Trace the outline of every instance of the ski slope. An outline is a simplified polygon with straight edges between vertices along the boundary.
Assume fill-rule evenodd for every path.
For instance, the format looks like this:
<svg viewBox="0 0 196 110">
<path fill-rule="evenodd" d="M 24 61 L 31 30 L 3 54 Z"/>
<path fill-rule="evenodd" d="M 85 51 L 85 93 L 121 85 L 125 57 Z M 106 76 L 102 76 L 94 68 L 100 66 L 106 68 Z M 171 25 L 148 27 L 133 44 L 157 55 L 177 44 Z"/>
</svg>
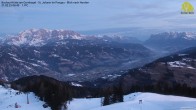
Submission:
<svg viewBox="0 0 196 110">
<path fill-rule="evenodd" d="M 152 93 L 134 93 L 124 96 L 124 102 L 114 104 L 106 106 L 101 106 L 101 98 L 85 99 L 74 99 L 73 102 L 72 100 L 68 106 L 68 110 L 196 110 L 196 99 L 194 98 L 190 98 L 177 96 L 167 95 L 163 95 Z M 142 100 L 142 104 L 139 104 L 139 100 Z"/>
<path fill-rule="evenodd" d="M 40 101 L 39 98 L 34 95 L 34 93 L 29 93 L 28 96 L 29 100 L 29 104 L 27 104 L 27 94 L 21 93 L 22 94 L 18 94 L 17 95 L 18 91 L 11 89 L 7 89 L 3 87 L 0 84 L 0 110 L 51 110 L 50 107 L 46 108 L 43 107 L 44 102 Z M 21 107 L 19 108 L 15 108 L 15 103 Z"/>
<path fill-rule="evenodd" d="M 106 106 L 101 106 L 101 103 L 102 99 L 100 98 L 87 98 L 89 99 L 84 98 L 78 99 L 74 99 L 67 105 L 68 109 L 66 110 L 196 110 L 196 99 L 194 98 L 182 97 L 178 96 L 166 95 L 162 95 L 154 93 L 143 93 L 137 92 L 139 93 L 134 93 L 127 95 L 124 96 L 124 102 L 114 104 Z M 44 102 L 40 101 L 38 97 L 36 97 L 33 93 L 29 93 L 28 98 L 29 96 L 29 104 L 27 104 L 27 95 L 23 93 L 16 95 L 18 91 L 11 89 L 7 89 L 1 86 L 0 87 L 0 110 L 51 110 L 50 106 L 47 108 L 43 108 L 43 106 Z M 19 106 L 22 106 L 19 108 L 15 108 L 15 105 L 16 101 Z M 142 104 L 139 104 L 139 100 L 142 100 Z"/>
</svg>

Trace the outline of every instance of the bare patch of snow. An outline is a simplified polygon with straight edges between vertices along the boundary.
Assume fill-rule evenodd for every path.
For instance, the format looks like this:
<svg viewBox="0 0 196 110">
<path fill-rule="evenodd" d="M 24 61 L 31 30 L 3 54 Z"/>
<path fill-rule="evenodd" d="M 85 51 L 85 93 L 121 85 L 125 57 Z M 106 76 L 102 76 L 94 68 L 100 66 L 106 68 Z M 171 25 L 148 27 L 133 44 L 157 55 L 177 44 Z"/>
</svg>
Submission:
<svg viewBox="0 0 196 110">
<path fill-rule="evenodd" d="M 10 53 L 8 53 L 10 56 L 17 57 L 17 55 Z"/>
<path fill-rule="evenodd" d="M 71 82 L 72 87 L 73 86 L 82 87 L 82 85 L 74 82 Z"/>
<path fill-rule="evenodd" d="M 49 56 L 56 57 L 60 57 L 60 56 L 56 54 L 52 54 Z"/>
<path fill-rule="evenodd" d="M 35 50 L 33 51 L 36 53 L 41 53 L 39 51 Z"/>
<path fill-rule="evenodd" d="M 37 60 L 38 63 L 45 66 L 48 66 L 48 64 L 43 61 Z"/>
<path fill-rule="evenodd" d="M 183 67 L 187 64 L 179 61 L 175 61 L 173 62 L 168 62 L 168 64 L 172 67 Z"/>
<path fill-rule="evenodd" d="M 13 59 L 20 62 L 25 62 L 25 61 L 12 57 L 11 58 Z"/>
<path fill-rule="evenodd" d="M 29 63 L 32 65 L 38 67 L 39 66 L 40 68 L 40 65 L 32 63 Z"/>
<path fill-rule="evenodd" d="M 188 54 L 178 54 L 178 56 L 186 56 Z"/>
<path fill-rule="evenodd" d="M 69 74 L 66 76 L 74 76 L 76 74 Z"/>
<path fill-rule="evenodd" d="M 29 70 L 33 69 L 29 67 L 25 65 L 23 65 Z"/>
<path fill-rule="evenodd" d="M 180 61 L 175 61 L 173 62 L 168 62 L 169 66 L 171 67 L 178 68 L 182 68 L 195 69 L 195 68 L 189 65 L 184 62 Z M 187 61 L 187 60 L 186 59 L 186 61 Z"/>
</svg>

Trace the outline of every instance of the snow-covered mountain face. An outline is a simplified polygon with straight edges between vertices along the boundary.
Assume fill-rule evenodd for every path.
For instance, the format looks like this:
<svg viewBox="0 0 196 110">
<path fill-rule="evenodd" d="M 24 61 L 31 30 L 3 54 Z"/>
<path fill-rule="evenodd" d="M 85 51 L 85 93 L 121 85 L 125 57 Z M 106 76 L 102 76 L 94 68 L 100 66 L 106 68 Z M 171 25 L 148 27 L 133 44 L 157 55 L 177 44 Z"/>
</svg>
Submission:
<svg viewBox="0 0 196 110">
<path fill-rule="evenodd" d="M 139 44 L 123 43 L 116 42 L 112 40 L 91 36 L 84 36 L 72 31 L 61 30 L 31 29 L 20 33 L 17 37 L 7 38 L 0 46 L 0 79 L 4 81 L 12 81 L 22 77 L 40 74 L 53 77 L 57 79 L 65 81 L 70 80 L 83 81 L 90 80 L 94 80 L 98 78 L 116 77 L 123 73 L 118 71 L 139 66 L 147 62 L 152 56 L 152 51 Z"/>
<path fill-rule="evenodd" d="M 162 33 L 151 35 L 151 36 L 144 44 L 153 48 L 158 48 L 156 49 L 164 50 L 172 52 L 173 51 L 177 51 L 181 49 L 189 47 L 196 46 L 196 33 L 190 32 L 164 32 L 166 33 Z"/>
<path fill-rule="evenodd" d="M 77 40 L 85 39 L 86 37 L 79 34 L 73 31 L 63 30 L 56 30 L 40 29 L 29 29 L 31 30 L 26 30 L 20 33 L 19 34 L 19 35 L 15 37 L 9 38 L 4 42 L 8 44 L 18 45 L 16 46 L 22 45 L 39 46 L 41 46 L 49 42 L 50 41 L 54 41 L 68 39 L 79 39 Z"/>
<path fill-rule="evenodd" d="M 55 42 L 65 40 L 75 39 L 76 40 L 97 40 L 113 42 L 124 43 L 142 43 L 137 38 L 124 36 L 116 35 L 109 35 L 111 36 L 105 35 L 100 35 L 92 36 L 82 35 L 76 32 L 68 30 L 57 30 L 39 29 L 30 29 L 19 33 L 18 35 L 3 35 L 8 37 L 6 38 L 8 39 L 1 40 L 6 44 L 19 46 L 23 45 L 34 46 L 42 46 L 50 42 Z"/>
</svg>

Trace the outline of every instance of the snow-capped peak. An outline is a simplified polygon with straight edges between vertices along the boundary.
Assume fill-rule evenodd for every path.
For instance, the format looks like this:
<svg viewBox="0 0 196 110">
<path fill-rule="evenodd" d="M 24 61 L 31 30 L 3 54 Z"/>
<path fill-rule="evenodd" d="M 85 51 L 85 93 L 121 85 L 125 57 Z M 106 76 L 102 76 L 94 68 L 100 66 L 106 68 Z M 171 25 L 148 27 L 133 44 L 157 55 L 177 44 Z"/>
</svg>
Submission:
<svg viewBox="0 0 196 110">
<path fill-rule="evenodd" d="M 168 39 L 180 39 L 178 38 L 182 39 L 191 40 L 196 40 L 196 33 L 192 32 L 163 32 L 165 33 L 160 33 L 151 35 L 151 38 L 155 38 Z"/>
<path fill-rule="evenodd" d="M 7 43 L 9 44 L 20 45 L 32 45 L 34 46 L 43 45 L 48 42 L 47 41 L 51 40 L 55 40 L 72 39 L 76 39 L 80 40 L 86 37 L 84 36 L 83 36 L 73 31 L 65 30 L 62 29 L 58 30 L 41 29 L 28 29 L 30 30 L 26 30 L 21 32 L 16 36 L 9 39 L 7 39 Z"/>
<path fill-rule="evenodd" d="M 196 33 L 190 32 L 185 32 L 186 36 L 185 38 L 192 39 L 196 39 Z"/>
</svg>

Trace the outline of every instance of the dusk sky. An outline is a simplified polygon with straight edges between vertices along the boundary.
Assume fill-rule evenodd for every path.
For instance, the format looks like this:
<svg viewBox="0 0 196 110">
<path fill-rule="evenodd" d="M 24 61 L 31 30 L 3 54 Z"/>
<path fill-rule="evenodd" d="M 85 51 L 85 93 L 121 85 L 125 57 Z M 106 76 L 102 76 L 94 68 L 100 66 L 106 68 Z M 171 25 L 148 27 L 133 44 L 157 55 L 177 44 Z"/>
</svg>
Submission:
<svg viewBox="0 0 196 110">
<path fill-rule="evenodd" d="M 75 30 L 79 31 L 84 30 L 84 31 L 88 30 L 105 29 L 111 28 L 136 27 L 148 29 L 178 29 L 185 28 L 192 29 L 196 28 L 196 14 L 188 15 L 184 15 L 180 14 L 181 10 L 181 5 L 186 0 L 85 0 L 91 2 L 85 5 L 79 4 L 73 5 L 75 4 L 55 5 L 31 5 L 28 7 L 18 7 L 14 8 L 6 7 L 0 7 L 0 33 L 13 33 L 22 31 L 26 29 L 35 28 L 61 29 Z M 196 9 L 196 0 L 188 0 L 192 4 Z M 14 1 L 26 1 L 24 0 L 11 0 Z M 52 1 L 64 1 L 62 0 L 49 0 Z M 12 1 L 8 0 L 6 1 Z"/>
</svg>

